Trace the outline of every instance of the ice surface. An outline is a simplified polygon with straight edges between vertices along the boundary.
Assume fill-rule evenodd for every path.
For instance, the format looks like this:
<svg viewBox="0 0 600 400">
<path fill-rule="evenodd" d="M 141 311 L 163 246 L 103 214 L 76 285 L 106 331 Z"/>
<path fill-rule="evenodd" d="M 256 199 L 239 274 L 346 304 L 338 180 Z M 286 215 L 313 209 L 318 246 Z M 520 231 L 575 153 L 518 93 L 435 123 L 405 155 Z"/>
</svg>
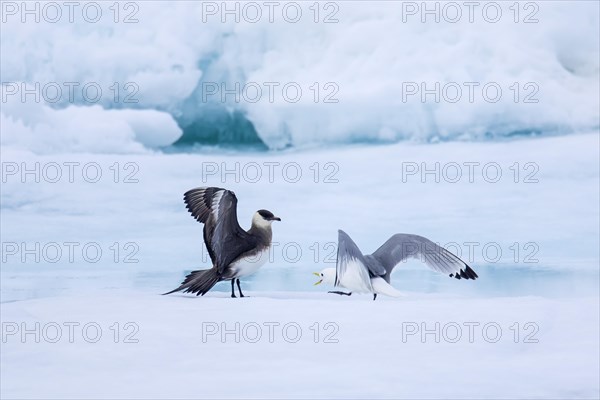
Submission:
<svg viewBox="0 0 600 400">
<path fill-rule="evenodd" d="M 598 131 L 584 134 L 496 143 L 397 144 L 384 146 L 355 145 L 327 150 L 267 152 L 207 152 L 187 154 L 80 154 L 42 155 L 3 146 L 4 182 L 2 186 L 2 242 L 20 244 L 80 242 L 72 263 L 65 255 L 55 263 L 3 251 L 0 292 L 3 329 L 46 327 L 39 344 L 30 333 L 22 344 L 20 334 L 5 336 L 1 354 L 1 397 L 111 398 L 294 397 L 380 398 L 597 398 L 599 394 L 598 293 L 599 190 Z M 229 299 L 229 283 L 222 283 L 203 298 L 179 295 L 159 296 L 177 285 L 187 271 L 210 265 L 202 243 L 201 225 L 190 218 L 182 203 L 182 194 L 190 188 L 205 185 L 225 186 L 237 192 L 239 222 L 247 228 L 254 210 L 267 207 L 283 219 L 274 228 L 273 261 L 243 283 L 248 299 Z M 330 266 L 338 227 L 348 232 L 365 253 L 371 252 L 394 232 L 418 233 L 444 245 L 455 242 L 468 260 L 467 242 L 479 243 L 470 263 L 480 276 L 478 281 L 457 281 L 427 270 L 417 259 L 398 268 L 391 283 L 408 296 L 401 299 L 335 296 L 314 283 L 311 272 Z M 463 179 L 451 184 L 449 172 L 436 183 L 433 175 L 406 175 L 408 165 L 431 168 L 436 164 L 479 162 L 472 184 L 463 166 Z M 202 341 L 203 324 L 234 329 L 237 321 L 248 330 L 260 324 L 263 337 L 256 343 L 213 335 Z M 436 321 L 450 329 L 457 324 L 463 329 L 461 339 L 451 344 L 449 329 L 437 344 L 434 334 L 401 336 L 415 326 L 434 329 Z M 66 168 L 57 184 L 47 181 L 55 175 L 44 165 L 68 163 L 75 165 L 74 183 L 69 182 Z M 92 241 L 100 246 L 104 255 L 95 264 L 82 258 L 81 246 Z M 299 343 L 287 343 L 280 329 L 287 323 L 297 323 L 303 331 Z M 481 174 L 483 164 L 496 162 L 504 175 L 497 183 L 487 182 Z M 97 343 L 88 343 L 80 330 L 89 322 L 97 323 L 103 334 Z M 97 183 L 86 182 L 80 174 L 88 163 L 97 163 L 103 174 Z M 496 243 L 504 251 L 494 263 L 480 251 L 485 243 Z M 137 244 L 136 263 L 124 263 L 126 242 Z M 494 326 L 484 338 L 481 328 L 488 323 L 498 324 L 503 336 L 494 344 Z M 293 184 L 294 169 L 283 175 L 283 167 L 295 162 L 304 175 Z M 262 166 L 259 182 L 250 183 L 252 163 Z M 61 325 L 62 338 L 55 344 L 44 339 L 55 337 L 52 322 Z M 268 322 L 279 322 L 273 344 L 268 341 Z M 39 162 L 40 183 L 31 172 L 23 176 L 21 167 L 32 169 Z M 76 322 L 74 342 L 69 344 L 67 322 Z M 338 343 L 322 342 L 336 326 Z M 522 168 L 529 161 L 537 166 L 530 182 L 523 179 L 534 170 Z M 279 163 L 270 183 L 266 163 Z M 466 323 L 478 322 L 471 344 Z M 137 325 L 136 343 L 123 343 Z M 120 252 L 116 263 L 110 246 L 117 242 Z M 523 247 L 528 242 L 538 246 L 533 255 Z M 319 323 L 320 338 L 315 344 L 313 325 Z M 510 167 L 520 163 L 517 183 Z M 16 165 L 20 169 L 12 176 L 5 167 Z M 516 242 L 520 250 L 517 261 L 511 247 Z M 315 162 L 320 173 L 315 183 Z M 315 258 L 314 243 L 320 250 Z"/>
<path fill-rule="evenodd" d="M 390 398 L 598 398 L 598 314 L 598 297 L 555 300 L 538 297 L 463 298 L 451 296 L 415 295 L 402 300 L 383 298 L 373 302 L 369 296 L 356 297 L 282 292 L 252 292 L 250 298 L 232 299 L 221 293 L 209 293 L 203 299 L 114 291 L 2 304 L 2 322 L 18 321 L 33 330 L 35 322 L 40 322 L 40 330 L 52 321 L 61 326 L 62 337 L 56 343 L 36 342 L 32 333 L 23 344 L 19 334 L 8 336 L 2 347 L 2 397 L 8 398 Z M 73 343 L 69 343 L 68 330 L 64 323 L 80 321 L 73 329 Z M 45 336 L 54 340 L 55 332 L 49 324 Z M 83 325 L 92 322 L 96 324 L 83 336 Z M 103 335 L 94 343 L 86 342 L 96 340 L 98 326 Z M 468 323 L 476 323 L 470 337 Z M 206 334 L 216 326 L 220 331 L 211 335 Z M 423 329 L 433 331 L 422 339 Z M 227 329 L 231 332 L 222 338 L 222 329 Z M 115 331 L 120 333 L 115 344 Z M 436 322 L 439 326 L 436 341 Z M 236 340 L 236 322 L 239 326 Z"/>
</svg>

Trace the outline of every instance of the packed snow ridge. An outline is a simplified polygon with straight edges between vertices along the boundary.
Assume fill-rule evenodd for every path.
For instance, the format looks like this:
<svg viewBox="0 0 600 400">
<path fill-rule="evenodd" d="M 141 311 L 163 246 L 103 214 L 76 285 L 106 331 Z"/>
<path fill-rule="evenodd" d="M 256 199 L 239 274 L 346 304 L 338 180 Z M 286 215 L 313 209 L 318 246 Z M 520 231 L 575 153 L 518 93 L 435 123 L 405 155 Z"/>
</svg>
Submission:
<svg viewBox="0 0 600 400">
<path fill-rule="evenodd" d="M 70 21 L 68 9 L 56 20 L 54 11 L 38 4 L 39 24 L 16 3 L 5 4 L 2 42 L 2 143 L 44 153 L 64 151 L 99 152 L 138 152 L 173 144 L 227 144 L 277 149 L 326 143 L 467 140 L 494 139 L 517 135 L 562 134 L 599 127 L 599 5 L 595 2 L 502 3 L 496 11 L 482 5 L 472 8 L 459 3 L 439 4 L 428 14 L 418 2 L 388 2 L 372 8 L 361 2 L 326 3 L 297 3 L 299 14 L 284 4 L 272 10 L 262 3 L 232 5 L 229 13 L 218 2 L 179 2 L 169 5 L 167 13 L 159 2 L 148 2 L 116 12 L 109 3 L 99 5 L 102 17 L 90 24 L 91 10 L 74 9 Z"/>
</svg>

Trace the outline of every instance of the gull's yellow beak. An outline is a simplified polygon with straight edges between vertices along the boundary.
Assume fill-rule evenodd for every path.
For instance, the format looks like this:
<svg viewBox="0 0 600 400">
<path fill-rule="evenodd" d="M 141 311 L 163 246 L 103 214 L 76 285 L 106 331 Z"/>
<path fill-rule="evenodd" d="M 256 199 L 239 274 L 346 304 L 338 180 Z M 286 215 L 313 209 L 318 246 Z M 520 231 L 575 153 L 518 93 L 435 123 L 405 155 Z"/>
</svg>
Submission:
<svg viewBox="0 0 600 400">
<path fill-rule="evenodd" d="M 322 279 L 320 280 L 314 284 L 314 286 L 319 285 L 321 283 L 322 283 L 323 280 Z M 321 274 L 317 272 L 313 272 L 313 275 L 315 275 L 319 277 L 321 277 Z"/>
</svg>

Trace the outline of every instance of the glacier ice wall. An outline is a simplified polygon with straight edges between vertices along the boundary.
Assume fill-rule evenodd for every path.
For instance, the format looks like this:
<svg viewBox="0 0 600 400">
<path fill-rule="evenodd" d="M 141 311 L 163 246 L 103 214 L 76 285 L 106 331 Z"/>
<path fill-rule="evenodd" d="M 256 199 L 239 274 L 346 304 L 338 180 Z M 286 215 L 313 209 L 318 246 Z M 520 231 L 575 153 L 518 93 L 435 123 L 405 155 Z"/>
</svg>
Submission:
<svg viewBox="0 0 600 400">
<path fill-rule="evenodd" d="M 302 17 L 293 23 L 283 17 L 283 2 L 269 16 L 263 2 L 255 2 L 263 16 L 252 23 L 256 10 L 244 8 L 248 3 L 230 3 L 233 13 L 222 12 L 222 2 L 137 2 L 135 11 L 120 3 L 118 17 L 109 3 L 101 3 L 102 18 L 92 24 L 76 9 L 71 23 L 64 8 L 58 22 L 48 22 L 55 15 L 41 4 L 39 22 L 21 10 L 3 8 L 2 57 L 2 146 L 19 146 L 38 152 L 70 151 L 133 152 L 178 143 L 257 145 L 272 149 L 328 143 L 496 139 L 521 133 L 565 133 L 599 127 L 599 4 L 583 2 L 537 2 L 534 10 L 520 2 L 516 15 L 513 2 L 501 2 L 501 18 L 494 22 L 494 10 L 483 15 L 484 1 L 468 15 L 469 10 L 458 1 L 461 18 L 453 23 L 457 13 L 446 3 L 431 3 L 440 10 L 436 15 L 413 11 L 421 2 L 319 2 L 317 16 L 314 3 L 298 3 Z M 82 88 L 91 83 L 103 93 L 90 102 Z M 47 95 L 58 87 L 62 87 L 62 96 Z M 137 22 L 123 23 L 130 13 Z M 78 83 L 69 95 L 67 84 Z M 23 99 L 23 88 L 31 89 Z"/>
</svg>

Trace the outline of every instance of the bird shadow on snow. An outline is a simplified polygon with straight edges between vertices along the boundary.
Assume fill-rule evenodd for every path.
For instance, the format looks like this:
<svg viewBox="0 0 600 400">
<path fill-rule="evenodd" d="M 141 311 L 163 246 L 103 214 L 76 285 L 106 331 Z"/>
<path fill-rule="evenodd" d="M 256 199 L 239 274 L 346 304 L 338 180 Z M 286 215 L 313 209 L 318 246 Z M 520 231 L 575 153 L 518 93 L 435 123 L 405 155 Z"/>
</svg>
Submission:
<svg viewBox="0 0 600 400">
<path fill-rule="evenodd" d="M 302 292 L 257 292 L 246 295 L 242 298 L 231 298 L 230 294 L 223 292 L 218 292 L 210 292 L 203 296 L 184 294 L 170 295 L 169 298 L 190 299 L 215 299 L 230 299 L 231 301 L 246 302 L 252 302 L 259 299 L 280 300 L 293 300 L 344 301 L 349 302 L 362 301 L 373 302 L 372 294 L 354 294 L 351 296 L 341 296 L 336 294 L 328 293 Z M 430 296 L 423 296 L 419 294 L 411 294 L 407 293 L 402 297 L 398 298 L 379 296 L 375 302 L 389 301 L 398 302 L 402 302 L 407 300 L 412 301 L 424 297 L 432 297 Z"/>
</svg>

